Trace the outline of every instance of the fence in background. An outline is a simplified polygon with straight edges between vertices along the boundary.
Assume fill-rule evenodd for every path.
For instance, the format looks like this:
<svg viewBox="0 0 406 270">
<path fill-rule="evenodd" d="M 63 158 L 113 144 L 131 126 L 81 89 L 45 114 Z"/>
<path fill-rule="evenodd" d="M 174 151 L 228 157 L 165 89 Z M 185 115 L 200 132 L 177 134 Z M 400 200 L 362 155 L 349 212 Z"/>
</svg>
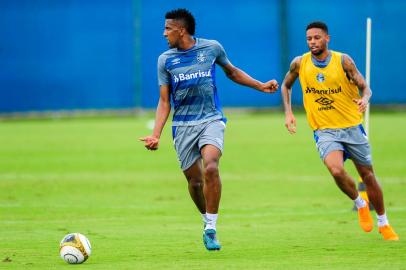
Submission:
<svg viewBox="0 0 406 270">
<path fill-rule="evenodd" d="M 305 39 L 305 26 L 312 20 L 323 20 L 329 25 L 331 38 L 330 48 L 351 54 L 361 72 L 365 72 L 365 20 L 369 15 L 373 20 L 371 82 L 374 104 L 406 104 L 406 93 L 403 89 L 402 77 L 404 68 L 406 41 L 402 27 L 402 17 L 406 12 L 406 1 L 398 0 L 353 1 L 349 0 L 335 1 L 272 0 L 242 1 L 179 1 L 175 6 L 172 1 L 160 0 L 151 1 L 139 0 L 107 1 L 77 0 L 56 1 L 46 0 L 33 1 L 25 0 L 15 1 L 5 0 L 0 2 L 0 113 L 35 111 L 84 109 L 121 109 L 138 107 L 151 108 L 156 106 L 159 94 L 156 76 L 156 64 L 158 55 L 167 49 L 166 40 L 162 37 L 165 11 L 180 7 L 188 8 L 195 15 L 197 22 L 196 36 L 217 40 L 222 43 L 232 63 L 256 78 L 263 81 L 274 78 L 281 82 L 293 57 L 307 51 Z M 222 106 L 247 107 L 264 107 L 281 106 L 280 94 L 266 95 L 235 84 L 227 79 L 219 67 L 217 73 L 217 83 Z M 295 83 L 293 101 L 297 104 L 301 104 L 301 94 L 299 84 Z"/>
</svg>

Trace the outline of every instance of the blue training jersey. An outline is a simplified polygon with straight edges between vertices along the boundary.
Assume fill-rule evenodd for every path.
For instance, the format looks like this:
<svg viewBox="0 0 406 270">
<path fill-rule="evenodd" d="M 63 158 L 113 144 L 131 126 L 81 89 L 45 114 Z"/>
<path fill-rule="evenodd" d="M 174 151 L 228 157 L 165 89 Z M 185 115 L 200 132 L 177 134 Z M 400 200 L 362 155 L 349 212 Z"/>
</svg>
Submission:
<svg viewBox="0 0 406 270">
<path fill-rule="evenodd" d="M 205 122 L 224 118 L 219 102 L 215 80 L 215 64 L 226 65 L 230 63 L 221 44 L 214 40 L 195 38 L 196 42 L 194 46 L 187 50 L 181 50 L 174 48 L 167 51 L 160 55 L 158 59 L 158 79 L 159 85 L 169 85 L 171 97 L 174 107 L 173 121 L 172 126 L 188 126 L 197 125 Z"/>
</svg>

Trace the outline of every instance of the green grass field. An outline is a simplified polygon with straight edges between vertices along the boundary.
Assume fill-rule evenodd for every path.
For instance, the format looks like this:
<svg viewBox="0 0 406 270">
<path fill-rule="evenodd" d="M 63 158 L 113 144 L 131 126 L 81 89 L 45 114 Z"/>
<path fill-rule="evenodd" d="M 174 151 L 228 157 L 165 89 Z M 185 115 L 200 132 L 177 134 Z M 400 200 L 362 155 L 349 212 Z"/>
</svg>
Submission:
<svg viewBox="0 0 406 270">
<path fill-rule="evenodd" d="M 285 129 L 283 115 L 279 113 L 242 114 L 230 112 L 226 133 L 225 150 L 220 167 L 223 185 L 223 192 L 217 233 L 224 248 L 219 252 L 208 252 L 203 248 L 201 218 L 194 206 L 187 191 L 186 181 L 180 171 L 171 139 L 170 128 L 166 127 L 159 152 L 148 152 L 137 139 L 150 133 L 147 125 L 150 115 L 133 118 L 109 118 L 9 121 L 0 121 L 0 269 L 182 269 L 406 269 L 406 113 L 372 113 L 371 118 L 371 140 L 375 169 L 382 185 L 389 219 L 401 238 L 399 242 L 384 242 L 375 227 L 371 233 L 365 233 L 358 227 L 356 213 L 350 210 L 353 203 L 340 192 L 319 159 L 310 130 L 303 115 L 297 115 L 299 133 L 291 137 Z M 59 242 L 68 232 L 80 232 L 88 236 L 93 246 L 93 255 L 82 265 L 68 265 L 59 258 Z M 356 177 L 352 164 L 347 161 L 346 168 Z"/>
</svg>

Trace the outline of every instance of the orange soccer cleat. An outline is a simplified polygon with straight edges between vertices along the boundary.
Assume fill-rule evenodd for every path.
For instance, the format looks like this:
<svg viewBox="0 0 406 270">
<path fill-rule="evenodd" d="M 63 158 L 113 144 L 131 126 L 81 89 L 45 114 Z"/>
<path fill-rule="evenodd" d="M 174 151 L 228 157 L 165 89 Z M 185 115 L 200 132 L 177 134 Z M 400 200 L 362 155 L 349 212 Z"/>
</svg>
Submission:
<svg viewBox="0 0 406 270">
<path fill-rule="evenodd" d="M 373 222 L 370 212 L 368 204 L 365 205 L 367 206 L 358 209 L 358 217 L 360 226 L 365 232 L 369 232 L 372 231 L 373 227 Z"/>
<path fill-rule="evenodd" d="M 397 241 L 399 240 L 399 236 L 395 233 L 392 227 L 388 224 L 387 225 L 380 227 L 379 228 L 379 233 L 381 233 L 384 239 L 384 240 L 388 240 Z"/>
</svg>

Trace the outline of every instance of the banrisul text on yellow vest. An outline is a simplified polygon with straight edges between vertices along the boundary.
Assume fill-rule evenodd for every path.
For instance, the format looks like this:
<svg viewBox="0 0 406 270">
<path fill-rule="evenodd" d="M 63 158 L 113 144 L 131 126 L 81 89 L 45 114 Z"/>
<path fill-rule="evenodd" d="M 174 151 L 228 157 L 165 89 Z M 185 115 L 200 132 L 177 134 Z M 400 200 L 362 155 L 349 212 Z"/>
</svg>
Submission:
<svg viewBox="0 0 406 270">
<path fill-rule="evenodd" d="M 358 106 L 353 101 L 354 98 L 359 100 L 360 96 L 357 86 L 348 79 L 344 71 L 342 64 L 342 53 L 331 51 L 331 59 L 327 66 L 323 68 L 315 66 L 311 58 L 312 56 L 310 52 L 306 53 L 302 56 L 299 74 L 300 83 L 302 88 L 304 107 L 306 111 L 308 121 L 310 126 L 313 130 L 331 128 L 344 128 L 359 125 L 362 121 L 362 115 L 358 110 Z"/>
</svg>

